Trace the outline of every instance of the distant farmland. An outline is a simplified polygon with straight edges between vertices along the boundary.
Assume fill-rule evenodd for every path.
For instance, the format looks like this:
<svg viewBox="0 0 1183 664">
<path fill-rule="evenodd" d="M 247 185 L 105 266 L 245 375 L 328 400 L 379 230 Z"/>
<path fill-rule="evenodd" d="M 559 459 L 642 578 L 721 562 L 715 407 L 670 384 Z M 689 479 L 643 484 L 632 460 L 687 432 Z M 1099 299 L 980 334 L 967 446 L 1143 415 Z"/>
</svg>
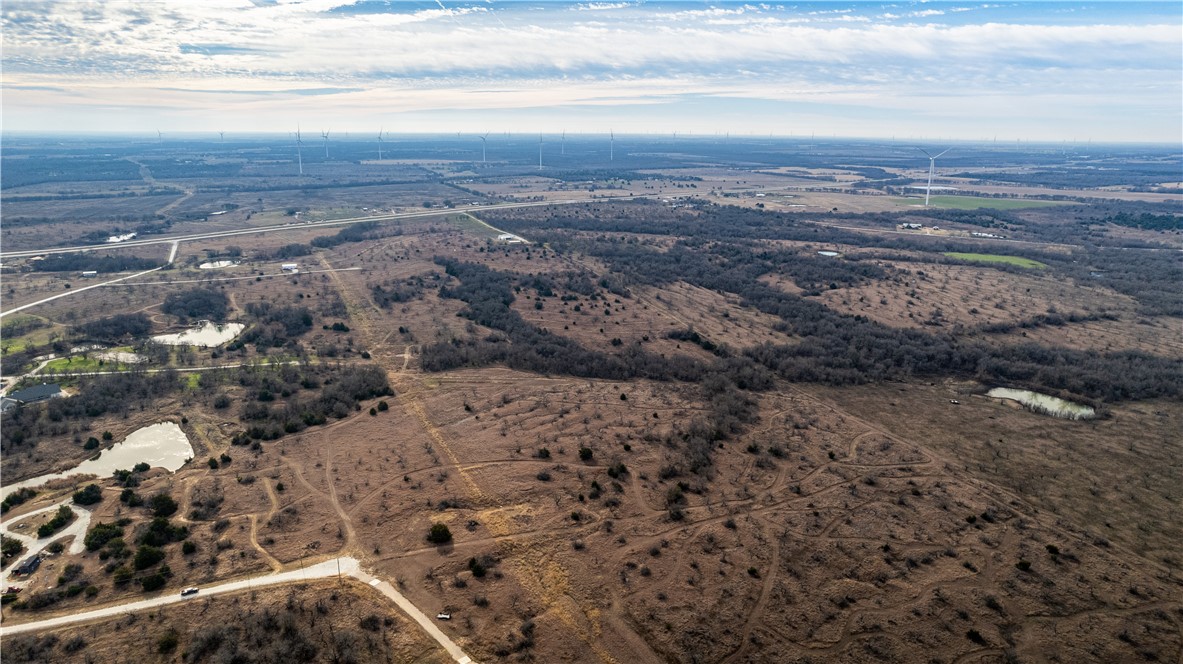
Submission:
<svg viewBox="0 0 1183 664">
<path fill-rule="evenodd" d="M 963 196 L 945 196 L 930 196 L 930 206 L 967 210 L 986 208 L 1002 210 L 1048 207 L 1065 204 L 1057 201 L 1051 201 Z M 896 205 L 915 205 L 921 198 L 895 198 Z"/>
<path fill-rule="evenodd" d="M 950 252 L 945 252 L 944 255 L 951 258 L 968 261 L 984 263 L 1003 263 L 1026 268 L 1035 268 L 1042 269 L 1048 267 L 1044 263 L 1031 259 L 1013 256 L 988 254 Z"/>
</svg>

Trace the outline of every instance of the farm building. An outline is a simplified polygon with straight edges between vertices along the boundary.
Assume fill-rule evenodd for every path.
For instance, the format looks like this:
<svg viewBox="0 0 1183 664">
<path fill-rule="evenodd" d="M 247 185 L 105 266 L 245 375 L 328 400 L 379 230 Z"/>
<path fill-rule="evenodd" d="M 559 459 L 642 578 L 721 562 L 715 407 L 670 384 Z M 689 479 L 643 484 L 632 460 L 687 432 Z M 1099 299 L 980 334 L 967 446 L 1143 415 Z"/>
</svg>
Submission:
<svg viewBox="0 0 1183 664">
<path fill-rule="evenodd" d="M 42 561 L 41 556 L 34 556 L 26 561 L 16 568 L 14 570 L 14 574 L 18 576 L 23 576 L 31 574 L 39 567 Z"/>
<path fill-rule="evenodd" d="M 35 403 L 57 397 L 62 396 L 61 387 L 56 384 L 42 384 L 14 392 L 4 397 L 0 405 L 0 411 L 6 412 L 21 405 Z"/>
</svg>

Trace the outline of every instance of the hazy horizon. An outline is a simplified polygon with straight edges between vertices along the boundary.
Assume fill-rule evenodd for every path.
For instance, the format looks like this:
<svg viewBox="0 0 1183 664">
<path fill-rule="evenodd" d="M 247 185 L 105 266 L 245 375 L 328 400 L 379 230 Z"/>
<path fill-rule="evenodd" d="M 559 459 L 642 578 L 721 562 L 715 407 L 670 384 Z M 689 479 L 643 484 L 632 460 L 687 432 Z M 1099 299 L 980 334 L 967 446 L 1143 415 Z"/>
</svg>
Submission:
<svg viewBox="0 0 1183 664">
<path fill-rule="evenodd" d="M 815 2 L 790 5 L 729 2 L 578 2 L 489 0 L 406 2 L 363 0 L 220 1 L 195 3 L 4 3 L 4 133 L 182 135 L 303 131 L 362 134 L 538 133 L 707 136 L 843 137 L 921 141 L 1075 142 L 1168 144 L 1183 141 L 1183 10 L 1174 2 L 909 3 Z"/>
</svg>

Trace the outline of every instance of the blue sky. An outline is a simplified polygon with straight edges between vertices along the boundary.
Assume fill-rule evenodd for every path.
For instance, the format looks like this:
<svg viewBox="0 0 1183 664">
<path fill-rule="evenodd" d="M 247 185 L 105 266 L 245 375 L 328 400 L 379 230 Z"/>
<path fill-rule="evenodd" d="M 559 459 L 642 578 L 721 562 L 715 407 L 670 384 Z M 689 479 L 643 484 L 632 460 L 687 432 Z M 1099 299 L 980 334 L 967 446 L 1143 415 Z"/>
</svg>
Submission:
<svg viewBox="0 0 1183 664">
<path fill-rule="evenodd" d="M 1183 13 L 1179 2 L 818 2 L 792 3 L 487 0 L 450 1 L 236 0 L 61 2 L 8 0 L 2 6 L 4 38 L 3 118 L 5 130 L 95 132 L 246 132 L 332 129 L 334 133 L 500 131 L 735 134 L 997 139 L 1180 142 L 1183 138 Z"/>
</svg>

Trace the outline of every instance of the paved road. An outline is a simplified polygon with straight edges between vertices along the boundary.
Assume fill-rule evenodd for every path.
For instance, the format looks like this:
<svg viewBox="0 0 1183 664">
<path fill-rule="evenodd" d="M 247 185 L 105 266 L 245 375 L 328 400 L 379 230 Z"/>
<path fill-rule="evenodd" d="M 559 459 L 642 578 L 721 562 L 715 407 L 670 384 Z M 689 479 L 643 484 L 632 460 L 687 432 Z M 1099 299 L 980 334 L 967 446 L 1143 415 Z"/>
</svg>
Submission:
<svg viewBox="0 0 1183 664">
<path fill-rule="evenodd" d="M 83 552 L 85 548 L 84 538 L 91 520 L 91 512 L 70 503 L 71 497 L 50 506 L 14 517 L 9 522 L 22 521 L 29 517 L 51 511 L 56 511 L 60 505 L 68 505 L 76 515 L 75 519 L 62 530 L 52 536 L 42 539 L 32 534 L 24 534 L 10 530 L 7 525 L 0 527 L 5 537 L 12 537 L 21 541 L 28 548 L 19 558 L 14 561 L 0 580 L 0 586 L 7 587 L 13 582 L 12 573 L 20 564 L 38 554 L 50 544 L 70 536 L 74 538 L 68 550 L 68 554 L 75 555 Z"/>
<path fill-rule="evenodd" d="M 24 380 L 32 377 L 39 373 L 50 362 L 56 357 L 51 353 L 48 358 L 43 360 L 34 368 L 25 374 L 19 376 L 14 379 L 5 378 L 8 382 L 2 387 L 0 387 L 0 396 L 4 396 L 12 387 L 20 383 Z"/>
<path fill-rule="evenodd" d="M 0 253 L 0 259 L 6 259 L 61 253 L 67 253 L 175 243 L 245 235 L 347 225 L 376 221 L 387 221 L 438 216 L 464 212 L 503 209 L 596 202 L 606 198 L 621 199 L 634 198 L 627 195 L 621 196 L 564 200 L 493 204 L 471 208 L 457 208 L 453 210 L 431 210 L 330 220 L 314 222 L 262 227 L 128 241 L 114 244 L 110 243 L 6 252 Z"/>
<path fill-rule="evenodd" d="M 376 221 L 386 221 L 402 219 L 429 217 L 468 211 L 469 210 L 437 210 L 351 218 L 289 225 L 264 227 L 131 241 L 114 244 L 102 244 L 0 253 L 0 260 L 49 254 L 82 252 L 95 250 L 164 244 L 172 244 L 168 260 L 170 264 L 175 257 L 180 242 L 203 240 L 243 235 L 346 225 Z M 0 313 L 0 319 L 8 315 L 32 308 L 80 292 L 129 280 L 162 269 L 163 266 L 85 287 L 74 289 Z M 570 200 L 496 204 L 474 208 L 478 210 L 493 209 L 506 209 L 591 202 L 601 199 L 584 198 Z M 615 198 L 633 198 L 633 196 L 620 196 Z"/>
<path fill-rule="evenodd" d="M 235 581 L 202 588 L 198 594 L 184 597 L 175 591 L 149 599 L 124 603 L 96 610 L 14 625 L 0 625 L 0 637 L 8 637 L 18 634 L 38 631 L 71 624 L 119 616 L 156 607 L 197 599 L 201 597 L 257 588 L 272 585 L 301 582 L 314 579 L 331 577 L 339 574 L 353 577 L 373 587 L 392 600 L 441 645 L 458 664 L 475 664 L 471 658 L 467 655 L 424 614 L 390 584 L 374 577 L 362 570 L 359 560 L 351 557 L 340 557 L 303 568 Z"/>
<path fill-rule="evenodd" d="M 289 277 L 295 275 L 304 275 L 330 272 L 361 271 L 363 267 L 348 267 L 344 268 L 337 268 L 317 270 L 301 270 L 297 273 L 288 273 L 284 272 L 267 274 L 251 274 L 243 276 L 227 277 L 207 277 L 196 279 L 139 282 L 114 284 L 113 287 L 158 286 L 169 286 L 177 284 L 196 283 L 205 284 L 215 282 L 242 280 L 253 280 L 260 276 L 267 277 Z"/>
<path fill-rule="evenodd" d="M 0 319 L 6 316 L 62 298 L 92 289 L 131 279 L 163 269 L 162 266 L 104 282 L 80 288 L 73 288 L 59 294 L 17 307 L 8 311 L 0 312 Z"/>
<path fill-rule="evenodd" d="M 92 376 L 138 373 L 152 374 L 173 371 L 180 373 L 210 371 L 247 367 L 258 367 L 263 368 L 301 364 L 303 360 L 293 360 L 282 362 L 246 363 L 240 363 L 195 367 L 169 367 L 137 370 L 133 369 L 125 370 L 82 372 L 55 372 L 48 375 L 54 378 L 67 377 Z"/>
</svg>

